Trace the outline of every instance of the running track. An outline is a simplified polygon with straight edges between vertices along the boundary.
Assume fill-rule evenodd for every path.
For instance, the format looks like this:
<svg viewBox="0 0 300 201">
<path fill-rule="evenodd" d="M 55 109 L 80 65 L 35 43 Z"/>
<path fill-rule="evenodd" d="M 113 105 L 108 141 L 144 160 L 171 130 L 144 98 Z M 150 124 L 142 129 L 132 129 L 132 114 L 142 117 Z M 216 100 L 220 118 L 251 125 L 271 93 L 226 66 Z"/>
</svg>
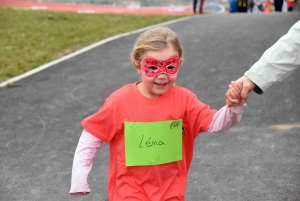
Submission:
<svg viewBox="0 0 300 201">
<path fill-rule="evenodd" d="M 168 15 L 173 14 L 181 14 L 179 15 L 193 14 L 191 5 L 163 7 L 151 7 L 133 8 L 122 6 L 115 6 L 93 5 L 71 4 L 63 3 L 41 2 L 28 1 L 20 0 L 0 0 L 0 5 L 18 7 L 26 9 L 32 9 L 51 10 L 62 11 L 66 12 L 89 13 L 107 13 L 122 14 L 120 13 L 127 14 L 164 14 Z"/>
</svg>

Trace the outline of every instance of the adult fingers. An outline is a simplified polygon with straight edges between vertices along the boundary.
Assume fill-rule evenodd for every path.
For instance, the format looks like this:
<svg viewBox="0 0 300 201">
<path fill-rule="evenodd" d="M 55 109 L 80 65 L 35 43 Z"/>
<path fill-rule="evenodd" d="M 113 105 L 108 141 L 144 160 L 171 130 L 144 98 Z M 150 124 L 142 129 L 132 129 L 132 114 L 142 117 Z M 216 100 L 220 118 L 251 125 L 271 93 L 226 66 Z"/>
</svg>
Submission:
<svg viewBox="0 0 300 201">
<path fill-rule="evenodd" d="M 250 91 L 254 89 L 256 85 L 248 78 L 245 76 L 242 77 L 235 81 L 238 82 L 242 84 L 241 99 L 241 104 L 242 104 L 246 103 L 248 98 L 248 93 L 249 95 Z"/>
<path fill-rule="evenodd" d="M 248 94 L 249 94 L 251 90 L 248 88 L 244 87 L 241 92 L 241 104 L 242 104 L 246 103 L 248 98 Z"/>
</svg>

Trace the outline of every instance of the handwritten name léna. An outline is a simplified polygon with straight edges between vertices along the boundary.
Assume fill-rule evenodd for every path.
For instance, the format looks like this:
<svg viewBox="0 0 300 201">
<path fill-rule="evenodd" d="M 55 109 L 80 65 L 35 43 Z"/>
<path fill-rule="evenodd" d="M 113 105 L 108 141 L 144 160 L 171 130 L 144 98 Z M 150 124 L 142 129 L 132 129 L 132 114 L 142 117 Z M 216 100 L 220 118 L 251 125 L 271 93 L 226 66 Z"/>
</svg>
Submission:
<svg viewBox="0 0 300 201">
<path fill-rule="evenodd" d="M 146 147 L 158 146 L 167 145 L 162 141 L 151 140 L 151 136 L 148 140 L 144 141 L 144 135 L 143 135 L 139 145 L 140 149 L 141 148 L 145 147 L 142 145 L 146 145 L 144 146 Z"/>
</svg>

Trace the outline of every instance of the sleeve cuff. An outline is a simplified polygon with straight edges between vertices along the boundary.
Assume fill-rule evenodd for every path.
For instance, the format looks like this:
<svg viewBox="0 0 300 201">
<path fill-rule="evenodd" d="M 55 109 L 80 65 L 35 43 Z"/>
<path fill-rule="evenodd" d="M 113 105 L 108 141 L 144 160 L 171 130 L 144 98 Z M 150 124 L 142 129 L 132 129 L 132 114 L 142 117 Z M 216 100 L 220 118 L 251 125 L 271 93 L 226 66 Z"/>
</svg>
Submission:
<svg viewBox="0 0 300 201">
<path fill-rule="evenodd" d="M 250 70 L 248 71 L 243 75 L 245 76 L 251 80 L 256 86 L 253 90 L 255 93 L 259 94 L 263 94 L 264 91 L 269 87 L 266 81 L 258 75 L 257 74 L 252 72 Z"/>
<path fill-rule="evenodd" d="M 241 106 L 232 106 L 230 107 L 232 112 L 236 114 L 242 114 L 243 112 L 243 110 L 246 105 L 246 103 L 245 103 Z"/>
<path fill-rule="evenodd" d="M 90 193 L 90 189 L 88 185 L 83 186 L 71 187 L 71 189 L 69 193 L 70 195 L 75 196 L 81 196 L 88 195 Z M 85 192 L 86 192 L 86 194 L 82 193 Z"/>
</svg>

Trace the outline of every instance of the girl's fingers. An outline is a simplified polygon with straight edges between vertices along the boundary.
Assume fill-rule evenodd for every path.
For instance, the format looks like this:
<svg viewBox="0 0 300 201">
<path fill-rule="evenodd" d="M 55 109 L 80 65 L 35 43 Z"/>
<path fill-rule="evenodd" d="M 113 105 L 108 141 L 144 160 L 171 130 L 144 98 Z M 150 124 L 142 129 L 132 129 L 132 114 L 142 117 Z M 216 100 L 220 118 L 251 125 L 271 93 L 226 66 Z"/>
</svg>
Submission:
<svg viewBox="0 0 300 201">
<path fill-rule="evenodd" d="M 240 97 L 240 93 L 236 88 L 235 89 L 231 83 L 229 86 L 229 89 L 232 97 L 234 98 L 239 98 Z M 235 96 L 233 97 L 233 93 Z"/>
<path fill-rule="evenodd" d="M 232 92 L 229 88 L 227 92 L 225 95 L 226 101 L 226 103 L 228 106 L 237 105 L 239 102 L 238 98 L 237 100 L 235 94 L 233 93 Z"/>
<path fill-rule="evenodd" d="M 241 100 L 241 93 L 243 86 L 240 82 L 238 82 L 232 81 L 226 94 L 225 93 L 226 100 L 226 104 L 229 106 L 233 106 L 238 105 Z"/>
</svg>

